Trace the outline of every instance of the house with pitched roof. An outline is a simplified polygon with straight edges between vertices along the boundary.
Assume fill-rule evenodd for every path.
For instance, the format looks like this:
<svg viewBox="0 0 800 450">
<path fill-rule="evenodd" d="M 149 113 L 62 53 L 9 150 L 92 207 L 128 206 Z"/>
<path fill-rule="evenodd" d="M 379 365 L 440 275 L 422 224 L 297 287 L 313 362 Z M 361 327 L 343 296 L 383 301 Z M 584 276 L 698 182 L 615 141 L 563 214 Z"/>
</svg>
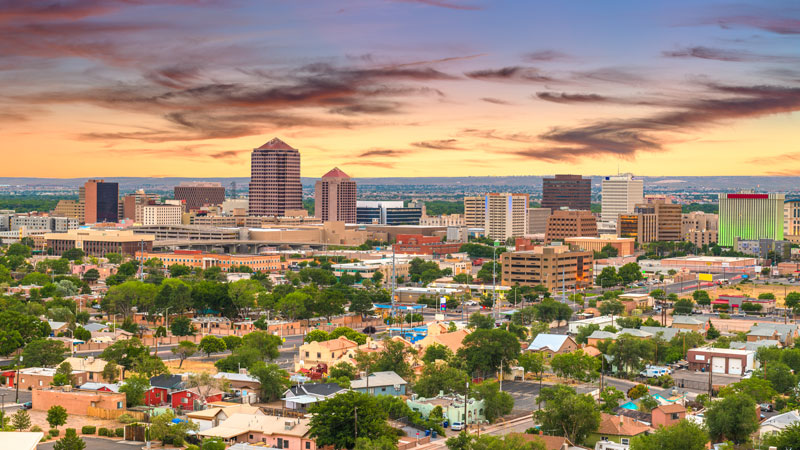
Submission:
<svg viewBox="0 0 800 450">
<path fill-rule="evenodd" d="M 574 339 L 567 335 L 542 333 L 538 335 L 528 347 L 526 351 L 533 352 L 538 352 L 544 354 L 546 360 L 557 354 L 562 354 L 569 353 L 578 349 L 578 345 Z"/>
<path fill-rule="evenodd" d="M 420 354 L 424 354 L 424 350 L 431 345 L 435 344 L 442 345 L 448 348 L 455 354 L 463 345 L 462 343 L 464 339 L 470 332 L 467 328 L 451 332 L 447 331 L 448 327 L 441 323 L 435 323 L 428 326 L 428 332 L 426 336 L 415 343 Z"/>
<path fill-rule="evenodd" d="M 764 340 L 777 340 L 784 346 L 791 346 L 798 335 L 798 326 L 794 324 L 783 324 L 777 323 L 763 322 L 753 325 L 747 335 L 747 342 L 754 342 Z"/>
<path fill-rule="evenodd" d="M 282 449 L 313 450 L 317 449 L 315 441 L 310 437 L 310 418 L 286 418 L 273 416 L 246 414 L 234 414 L 219 425 L 204 431 L 200 431 L 197 435 L 210 438 L 221 438 L 227 446 L 239 443 L 259 444 L 268 447 Z"/>
<path fill-rule="evenodd" d="M 658 406 L 651 411 L 651 422 L 653 427 L 657 427 L 662 426 L 667 427 L 675 424 L 686 417 L 687 410 L 684 406 L 676 403 L 672 403 Z"/>
<path fill-rule="evenodd" d="M 214 379 L 222 379 L 227 380 L 231 391 L 244 398 L 252 398 L 254 403 L 258 401 L 258 396 L 261 386 L 260 380 L 246 373 L 239 373 L 221 372 L 214 375 Z"/>
<path fill-rule="evenodd" d="M 311 384 L 298 384 L 285 391 L 282 399 L 286 408 L 289 409 L 305 412 L 310 405 L 333 397 L 348 390 L 335 383 L 313 383 Z"/>
<path fill-rule="evenodd" d="M 298 356 L 295 361 L 294 368 L 295 372 L 299 372 L 303 368 L 307 369 L 315 367 L 319 364 L 324 364 L 329 368 L 343 360 L 349 359 L 347 355 L 350 350 L 354 351 L 359 347 L 358 343 L 349 339 L 344 336 L 326 341 L 317 341 L 306 343 L 300 346 Z"/>
<path fill-rule="evenodd" d="M 351 381 L 351 389 L 355 391 L 372 395 L 393 395 L 391 396 L 406 395 L 406 390 L 407 382 L 401 377 L 393 371 L 384 371 L 371 373 L 364 377 Z"/>
<path fill-rule="evenodd" d="M 186 414 L 189 421 L 198 425 L 198 431 L 204 431 L 220 425 L 224 421 L 236 414 L 266 415 L 259 407 L 241 404 L 237 405 L 224 407 L 213 407 L 203 410 L 190 412 Z"/>
<path fill-rule="evenodd" d="M 605 441 L 617 443 L 625 445 L 629 445 L 632 437 L 636 436 L 654 431 L 652 427 L 648 424 L 626 416 L 618 416 L 605 413 L 601 413 L 601 420 L 597 431 L 590 434 L 586 440 L 586 444 L 593 448 L 598 441 Z"/>
<path fill-rule="evenodd" d="M 510 433 L 509 436 L 520 436 L 524 441 L 531 442 L 539 442 L 543 443 L 546 450 L 583 450 L 587 448 L 573 444 L 567 437 L 557 436 L 540 435 L 525 433 Z"/>
<path fill-rule="evenodd" d="M 701 317 L 697 318 L 690 316 L 674 315 L 671 327 L 678 329 L 697 332 L 703 334 L 707 331 L 709 322 L 707 318 Z"/>
<path fill-rule="evenodd" d="M 788 427 L 796 424 L 800 422 L 800 413 L 798 410 L 794 410 L 771 417 L 762 422 L 759 428 L 758 434 L 761 437 L 771 434 L 779 433 Z"/>
</svg>

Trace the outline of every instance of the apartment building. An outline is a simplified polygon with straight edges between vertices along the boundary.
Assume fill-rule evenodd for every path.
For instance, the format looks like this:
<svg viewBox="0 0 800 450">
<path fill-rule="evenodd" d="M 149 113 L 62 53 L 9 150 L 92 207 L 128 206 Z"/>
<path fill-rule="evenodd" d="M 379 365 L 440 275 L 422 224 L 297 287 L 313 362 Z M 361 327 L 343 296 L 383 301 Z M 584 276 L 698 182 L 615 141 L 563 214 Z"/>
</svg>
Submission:
<svg viewBox="0 0 800 450">
<path fill-rule="evenodd" d="M 549 216 L 545 237 L 545 242 L 550 243 L 554 241 L 562 241 L 567 238 L 578 237 L 599 237 L 596 218 L 589 210 L 566 210 L 562 209 L 556 210 Z"/>
<path fill-rule="evenodd" d="M 504 241 L 511 237 L 524 236 L 528 231 L 528 215 L 529 195 L 513 193 L 489 193 L 484 196 L 474 197 L 465 197 L 464 201 L 465 211 L 465 221 L 468 228 L 483 228 L 486 236 L 493 239 Z"/>
<path fill-rule="evenodd" d="M 578 250 L 571 250 L 567 245 L 551 245 L 537 247 L 532 250 L 503 253 L 500 258 L 502 267 L 502 285 L 511 286 L 518 284 L 525 286 L 545 285 L 549 290 L 568 289 L 578 289 L 591 286 L 593 278 L 592 274 L 593 252 Z"/>
</svg>

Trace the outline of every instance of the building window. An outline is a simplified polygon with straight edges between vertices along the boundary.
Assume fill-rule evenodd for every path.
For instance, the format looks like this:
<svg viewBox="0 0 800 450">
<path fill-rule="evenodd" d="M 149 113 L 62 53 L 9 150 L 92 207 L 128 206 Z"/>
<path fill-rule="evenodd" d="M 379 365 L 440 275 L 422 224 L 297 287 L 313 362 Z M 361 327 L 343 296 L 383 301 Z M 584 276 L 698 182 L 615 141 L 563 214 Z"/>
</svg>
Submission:
<svg viewBox="0 0 800 450">
<path fill-rule="evenodd" d="M 679 414 L 677 413 L 672 413 L 671 415 L 671 419 L 676 420 L 680 419 L 679 418 Z"/>
<path fill-rule="evenodd" d="M 629 443 L 629 439 L 625 438 L 623 438 L 622 437 L 621 442 L 624 445 L 628 445 Z"/>
<path fill-rule="evenodd" d="M 321 353 L 318 352 L 317 355 L 317 359 L 320 359 L 321 357 Z"/>
<path fill-rule="evenodd" d="M 117 401 L 117 409 L 121 409 L 123 408 L 123 404 L 120 400 L 118 403 Z"/>
<path fill-rule="evenodd" d="M 306 441 L 308 442 L 305 442 L 305 447 L 306 449 L 310 449 L 310 442 Z"/>
</svg>

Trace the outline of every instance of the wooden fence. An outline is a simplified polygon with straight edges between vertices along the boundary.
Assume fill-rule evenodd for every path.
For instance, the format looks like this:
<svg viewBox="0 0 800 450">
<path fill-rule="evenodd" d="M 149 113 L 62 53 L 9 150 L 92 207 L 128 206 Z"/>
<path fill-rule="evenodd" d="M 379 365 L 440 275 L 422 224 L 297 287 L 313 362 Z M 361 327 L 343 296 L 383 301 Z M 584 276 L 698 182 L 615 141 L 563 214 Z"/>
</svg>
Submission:
<svg viewBox="0 0 800 450">
<path fill-rule="evenodd" d="M 115 420 L 124 414 L 128 414 L 138 421 L 147 421 L 148 419 L 146 412 L 111 409 L 100 408 L 89 406 L 87 410 L 87 416 L 104 419 Z"/>
</svg>

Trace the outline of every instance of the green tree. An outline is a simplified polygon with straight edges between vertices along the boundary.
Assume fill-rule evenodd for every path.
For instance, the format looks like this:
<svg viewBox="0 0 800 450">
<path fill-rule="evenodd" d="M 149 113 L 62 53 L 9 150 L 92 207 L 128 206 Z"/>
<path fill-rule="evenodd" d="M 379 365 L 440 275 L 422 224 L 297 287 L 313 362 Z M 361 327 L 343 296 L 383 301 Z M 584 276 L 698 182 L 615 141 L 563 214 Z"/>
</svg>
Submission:
<svg viewBox="0 0 800 450">
<path fill-rule="evenodd" d="M 256 299 L 265 292 L 263 287 L 257 280 L 244 279 L 228 284 L 228 294 L 240 317 L 246 317 L 249 313 L 250 309 L 254 307 L 256 303 Z"/>
<path fill-rule="evenodd" d="M 725 397 L 719 401 L 712 402 L 705 413 L 707 427 L 713 442 L 719 442 L 723 440 L 730 440 L 737 444 L 741 444 L 749 441 L 750 435 L 758 429 L 759 421 L 755 401 L 747 395 L 735 395 Z"/>
<path fill-rule="evenodd" d="M 675 300 L 674 305 L 674 314 L 691 314 L 694 308 L 694 302 L 690 299 L 680 299 L 676 301 Z"/>
<path fill-rule="evenodd" d="M 358 420 L 358 435 L 367 436 L 372 440 L 389 439 L 396 443 L 397 435 L 387 423 L 388 413 L 380 407 L 375 397 L 353 391 L 349 391 L 333 397 L 323 402 L 313 404 L 308 410 L 311 414 L 309 435 L 316 440 L 316 445 L 321 447 L 330 445 L 336 448 L 353 448 L 356 444 L 355 419 L 357 408 Z"/>
<path fill-rule="evenodd" d="M 191 269 L 189 266 L 178 264 L 172 264 L 168 269 L 171 277 L 176 278 L 183 276 L 189 275 L 191 273 Z"/>
<path fill-rule="evenodd" d="M 534 373 L 540 378 L 545 368 L 544 358 L 541 353 L 533 352 L 527 352 L 521 354 L 518 358 L 518 364 L 524 369 L 526 373 Z"/>
<path fill-rule="evenodd" d="M 122 262 L 123 258 L 121 254 L 111 252 L 113 253 L 106 253 L 104 256 L 110 263 L 115 264 L 119 264 Z"/>
<path fill-rule="evenodd" d="M 447 347 L 443 345 L 439 344 L 433 343 L 426 348 L 424 354 L 422 358 L 423 363 L 428 364 L 435 362 L 437 360 L 448 361 L 453 357 L 453 352 Z"/>
<path fill-rule="evenodd" d="M 632 262 L 624 265 L 619 269 L 618 274 L 624 284 L 629 284 L 642 279 L 643 277 L 642 273 L 641 268 L 637 263 Z"/>
<path fill-rule="evenodd" d="M 108 383 L 115 383 L 119 378 L 120 373 L 118 365 L 113 361 L 108 361 L 104 367 L 101 374 L 101 378 Z"/>
<path fill-rule="evenodd" d="M 544 402 L 543 408 L 533 412 L 533 417 L 548 434 L 564 436 L 574 443 L 583 443 L 587 436 L 598 429 L 600 422 L 600 412 L 593 398 L 587 394 L 577 394 L 574 388 L 563 385 L 557 385 L 553 387 L 546 387 L 541 390 L 539 400 Z"/>
<path fill-rule="evenodd" d="M 233 352 L 237 348 L 242 345 L 242 338 L 238 336 L 230 335 L 222 337 L 222 338 L 226 345 L 226 349 Z"/>
<path fill-rule="evenodd" d="M 709 327 L 706 333 L 706 337 L 708 340 L 712 340 L 716 339 L 720 337 L 721 333 L 716 329 L 711 321 L 709 321 Z"/>
<path fill-rule="evenodd" d="M 28 413 L 25 409 L 19 409 L 12 417 L 11 421 L 13 428 L 19 431 L 24 431 L 31 427 L 31 422 L 30 417 Z"/>
<path fill-rule="evenodd" d="M 201 339 L 199 344 L 199 348 L 202 352 L 206 353 L 208 358 L 212 353 L 216 353 L 224 351 L 227 349 L 225 342 L 221 339 L 215 336 L 211 335 L 207 335 Z"/>
<path fill-rule="evenodd" d="M 74 332 L 74 338 L 82 341 L 87 342 L 91 339 L 91 332 L 90 332 L 81 326 L 77 326 Z"/>
<path fill-rule="evenodd" d="M 577 343 L 582 344 L 588 344 L 588 337 L 596 331 L 600 330 L 600 326 L 596 324 L 588 324 L 578 328 L 578 332 L 575 339 Z"/>
<path fill-rule="evenodd" d="M 67 419 L 67 413 L 66 409 L 62 406 L 58 405 L 53 405 L 48 409 L 46 419 L 51 428 L 56 428 L 56 429 L 60 426 L 65 424 Z"/>
<path fill-rule="evenodd" d="M 182 442 L 187 438 L 189 431 L 195 431 L 199 428 L 196 423 L 189 421 L 181 421 L 177 423 L 172 422 L 176 417 L 172 410 L 167 411 L 152 418 L 150 428 L 150 435 L 152 439 L 161 441 L 162 444 L 169 443 Z"/>
<path fill-rule="evenodd" d="M 71 249 L 67 250 L 62 253 L 62 257 L 67 259 L 71 261 L 81 260 L 85 255 L 84 251 L 75 247 Z"/>
<path fill-rule="evenodd" d="M 659 402 L 655 398 L 650 395 L 646 395 L 641 397 L 639 401 L 639 405 L 642 411 L 642 412 L 649 413 L 654 409 L 659 406 Z"/>
<path fill-rule="evenodd" d="M 771 402 L 778 394 L 769 381 L 761 378 L 751 377 L 732 384 L 727 385 L 720 389 L 719 394 L 720 397 L 725 397 L 739 395 L 746 395 L 753 399 L 758 403 Z"/>
<path fill-rule="evenodd" d="M 695 290 L 692 295 L 693 299 L 698 305 L 707 306 L 711 304 L 711 299 L 707 291 L 703 290 Z"/>
<path fill-rule="evenodd" d="M 778 362 L 767 365 L 766 370 L 766 378 L 777 392 L 782 393 L 787 393 L 796 386 L 797 382 L 796 378 L 789 366 L 783 363 Z"/>
<path fill-rule="evenodd" d="M 207 438 L 203 440 L 201 445 L 200 450 L 226 450 L 227 446 L 224 441 L 219 438 Z"/>
<path fill-rule="evenodd" d="M 600 313 L 604 315 L 609 315 L 613 316 L 618 315 L 625 311 L 625 307 L 619 300 L 615 299 L 609 299 L 602 302 L 599 308 Z"/>
<path fill-rule="evenodd" d="M 388 340 L 384 342 L 384 349 L 379 353 L 371 371 L 393 371 L 402 377 L 408 379 L 413 373 L 411 363 L 417 352 L 413 347 L 409 347 L 400 341 Z"/>
<path fill-rule="evenodd" d="M 78 436 L 76 430 L 69 427 L 66 431 L 65 436 L 59 440 L 55 443 L 53 449 L 56 450 L 81 450 L 85 449 L 86 445 L 83 439 Z"/>
<path fill-rule="evenodd" d="M 177 347 L 173 347 L 171 351 L 179 358 L 179 369 L 181 368 L 184 361 L 198 352 L 199 348 L 197 345 L 190 341 L 185 340 L 179 342 Z"/>
<path fill-rule="evenodd" d="M 475 329 L 491 329 L 495 327 L 495 322 L 493 318 L 489 316 L 482 314 L 479 312 L 475 312 L 469 317 L 468 326 Z"/>
<path fill-rule="evenodd" d="M 107 361 L 113 361 L 122 368 L 122 375 L 124 379 L 126 371 L 133 369 L 135 363 L 143 357 L 148 355 L 150 350 L 148 346 L 143 345 L 139 339 L 134 337 L 126 340 L 121 340 L 117 341 L 105 349 L 99 357 Z"/>
<path fill-rule="evenodd" d="M 498 383 L 493 381 L 486 381 L 473 386 L 471 390 L 477 400 L 484 400 L 484 415 L 489 422 L 493 422 L 500 417 L 509 414 L 512 410 L 514 405 L 514 401 L 511 395 L 505 392 L 500 392 Z"/>
<path fill-rule="evenodd" d="M 477 278 L 487 284 L 493 282 L 500 283 L 502 276 L 502 267 L 500 263 L 491 261 L 486 261 L 481 267 L 477 274 Z"/>
<path fill-rule="evenodd" d="M 466 382 L 469 378 L 465 372 L 457 368 L 444 364 L 428 364 L 423 367 L 422 373 L 417 378 L 413 386 L 414 392 L 420 396 L 425 398 L 435 397 L 441 391 L 448 394 L 453 392 L 463 394 Z"/>
<path fill-rule="evenodd" d="M 800 423 L 796 422 L 783 429 L 780 433 L 768 435 L 762 440 L 765 447 L 777 447 L 778 450 L 791 450 L 800 448 Z"/>
<path fill-rule="evenodd" d="M 458 351 L 458 356 L 464 359 L 469 373 L 479 371 L 485 374 L 494 374 L 503 366 L 503 371 L 508 371 L 511 363 L 516 360 L 520 353 L 520 347 L 519 340 L 512 334 L 505 330 L 499 329 L 478 329 L 466 336 L 462 343 L 462 347 Z"/>
<path fill-rule="evenodd" d="M 27 344 L 23 350 L 22 354 L 24 363 L 28 367 L 52 367 L 64 360 L 67 350 L 62 341 L 48 339 L 35 339 Z"/>
<path fill-rule="evenodd" d="M 595 283 L 599 285 L 603 288 L 608 288 L 616 286 L 622 284 L 623 280 L 617 273 L 616 268 L 612 266 L 608 266 L 603 268 L 600 274 L 596 276 Z"/>
<path fill-rule="evenodd" d="M 288 294 L 279 300 L 276 307 L 284 318 L 292 321 L 298 318 L 303 317 L 306 313 L 306 306 L 310 300 L 310 296 L 304 292 L 296 291 Z"/>
<path fill-rule="evenodd" d="M 800 292 L 794 291 L 796 292 L 791 292 L 786 295 L 784 302 L 786 307 L 792 309 L 796 313 L 800 304 Z"/>
<path fill-rule="evenodd" d="M 11 243 L 5 253 L 6 257 L 15 256 L 20 256 L 24 258 L 28 258 L 32 255 L 31 248 L 25 245 L 18 243 Z"/>
<path fill-rule="evenodd" d="M 362 318 L 369 314 L 373 311 L 373 302 L 369 292 L 365 290 L 358 290 L 351 300 L 349 307 L 349 312 L 359 314 Z M 378 274 L 382 272 L 377 271 L 374 273 Z"/>
<path fill-rule="evenodd" d="M 143 405 L 144 399 L 144 394 L 150 387 L 149 379 L 145 376 L 136 374 L 126 378 L 123 384 L 119 387 L 119 391 L 126 394 L 126 402 L 128 407 Z"/>
<path fill-rule="evenodd" d="M 100 277 L 99 271 L 97 269 L 93 268 L 88 270 L 83 274 L 83 280 L 91 284 L 96 282 Z"/>
<path fill-rule="evenodd" d="M 260 386 L 260 394 L 262 402 L 270 402 L 281 397 L 290 385 L 288 373 L 275 364 L 266 364 L 258 360 L 250 369 L 250 373 L 259 380 Z"/>
<path fill-rule="evenodd" d="M 355 366 L 347 362 L 342 361 L 336 364 L 329 368 L 328 376 L 332 378 L 336 378 L 345 377 L 351 380 L 358 378 L 357 370 Z"/>
<path fill-rule="evenodd" d="M 557 354 L 552 357 L 550 364 L 553 370 L 558 376 L 585 382 L 596 380 L 599 376 L 600 362 L 595 358 L 586 354 L 580 349 L 573 352 L 561 354 Z"/>
<path fill-rule="evenodd" d="M 612 413 L 613 410 L 619 406 L 619 402 L 625 398 L 625 394 L 616 388 L 612 386 L 608 386 L 603 389 L 600 393 L 600 400 L 602 401 L 601 410 L 606 413 Z"/>
<path fill-rule="evenodd" d="M 196 334 L 197 330 L 192 323 L 191 319 L 184 316 L 180 316 L 175 318 L 170 325 L 170 330 L 174 336 L 192 336 Z"/>
<path fill-rule="evenodd" d="M 74 385 L 74 378 L 72 373 L 73 369 L 70 363 L 66 362 L 62 362 L 57 368 L 53 378 L 53 385 L 60 386 Z"/>
<path fill-rule="evenodd" d="M 673 425 L 666 427 L 661 427 L 654 432 L 637 436 L 632 439 L 630 445 L 630 450 L 704 450 L 709 439 L 706 430 L 702 427 L 686 420 L 683 420 Z"/>
</svg>

